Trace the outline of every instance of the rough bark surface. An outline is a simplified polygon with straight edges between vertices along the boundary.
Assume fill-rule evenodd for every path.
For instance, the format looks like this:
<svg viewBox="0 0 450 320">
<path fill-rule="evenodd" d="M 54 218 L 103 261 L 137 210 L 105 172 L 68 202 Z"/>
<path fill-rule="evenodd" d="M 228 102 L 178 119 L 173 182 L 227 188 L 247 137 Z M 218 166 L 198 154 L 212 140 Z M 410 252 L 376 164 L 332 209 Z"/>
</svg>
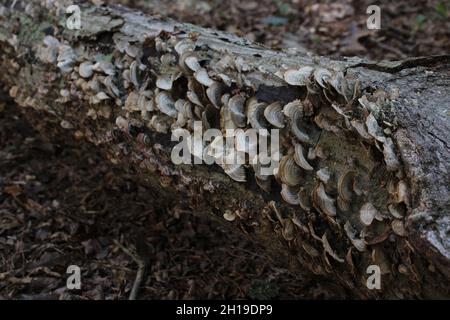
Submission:
<svg viewBox="0 0 450 320">
<path fill-rule="evenodd" d="M 109 161 L 138 169 L 143 180 L 160 191 L 162 201 L 179 201 L 226 223 L 260 243 L 272 254 L 301 272 L 305 270 L 334 281 L 358 298 L 449 297 L 450 227 L 450 89 L 450 56 L 417 58 L 395 62 L 373 62 L 355 58 L 334 61 L 296 50 L 274 51 L 229 34 L 178 23 L 161 17 L 149 16 L 121 7 L 100 7 L 81 3 L 82 30 L 68 30 L 65 11 L 72 1 L 1 1 L 0 6 L 0 80 L 17 104 L 39 124 L 61 126 L 81 141 L 93 143 L 102 150 Z M 246 99 L 245 115 L 251 119 L 251 110 L 261 110 L 278 101 L 281 107 L 291 103 L 291 112 L 285 107 L 282 114 L 282 159 L 277 176 L 267 180 L 255 175 L 251 165 L 245 166 L 245 182 L 232 181 L 219 166 L 193 165 L 174 165 L 171 161 L 171 131 L 182 128 L 192 133 L 192 120 L 203 120 L 204 124 L 223 130 L 237 125 L 229 99 L 236 95 Z M 367 269 L 371 265 L 379 265 L 382 274 L 380 291 L 366 288 Z M 255 119 L 243 124 L 243 128 L 263 126 L 272 128 L 260 111 L 254 113 Z M 188 103 L 186 109 L 165 105 L 163 97 Z M 294 157 L 298 145 L 303 146 L 306 164 Z"/>
</svg>

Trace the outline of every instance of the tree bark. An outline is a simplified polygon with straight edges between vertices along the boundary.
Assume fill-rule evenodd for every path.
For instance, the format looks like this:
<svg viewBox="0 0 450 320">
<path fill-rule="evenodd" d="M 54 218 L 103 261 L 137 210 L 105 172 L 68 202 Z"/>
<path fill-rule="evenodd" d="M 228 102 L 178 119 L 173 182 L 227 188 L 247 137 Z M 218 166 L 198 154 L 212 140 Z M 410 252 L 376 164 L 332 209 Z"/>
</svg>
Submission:
<svg viewBox="0 0 450 320">
<path fill-rule="evenodd" d="M 338 61 L 295 50 L 275 51 L 230 34 L 180 23 L 161 17 L 144 15 L 120 6 L 98 6 L 81 2 L 81 30 L 67 29 L 65 11 L 72 1 L 10 1 L 0 0 L 0 81 L 23 112 L 29 114 L 36 126 L 61 127 L 81 142 L 95 143 L 111 163 L 134 167 L 139 173 L 139 177 L 159 192 L 161 204 L 178 202 L 217 219 L 261 244 L 265 250 L 299 272 L 308 271 L 337 283 L 354 298 L 434 298 L 449 297 L 450 155 L 450 56 L 423 57 L 391 62 L 375 62 L 357 58 L 344 58 Z M 171 160 L 171 132 L 178 127 L 192 132 L 192 121 L 200 120 L 212 127 L 225 130 L 223 116 L 233 113 L 229 97 L 242 96 L 250 106 L 245 110 L 251 117 L 252 96 L 258 103 L 255 119 L 244 123 L 245 128 L 263 126 L 273 128 L 261 113 L 272 102 L 294 105 L 292 114 L 287 108 L 279 115 L 284 127 L 280 130 L 282 159 L 277 175 L 266 180 L 256 177 L 251 164 L 245 165 L 245 182 L 232 181 L 218 165 L 174 165 Z M 368 269 L 373 264 L 381 270 L 381 289 L 367 288 Z M 186 102 L 191 114 L 183 119 L 172 105 L 164 105 L 162 97 Z M 304 152 L 295 154 L 300 144 Z"/>
</svg>

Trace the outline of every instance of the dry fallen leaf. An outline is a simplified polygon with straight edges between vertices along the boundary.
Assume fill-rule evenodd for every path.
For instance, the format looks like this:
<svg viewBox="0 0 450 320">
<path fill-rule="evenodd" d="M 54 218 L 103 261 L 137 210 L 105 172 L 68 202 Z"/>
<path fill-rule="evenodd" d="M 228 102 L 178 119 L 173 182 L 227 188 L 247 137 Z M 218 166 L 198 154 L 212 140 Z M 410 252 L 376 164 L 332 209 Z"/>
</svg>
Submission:
<svg viewBox="0 0 450 320">
<path fill-rule="evenodd" d="M 23 191 L 20 185 L 9 185 L 4 187 L 4 192 L 14 197 L 18 196 L 18 195 L 22 194 Z"/>
</svg>

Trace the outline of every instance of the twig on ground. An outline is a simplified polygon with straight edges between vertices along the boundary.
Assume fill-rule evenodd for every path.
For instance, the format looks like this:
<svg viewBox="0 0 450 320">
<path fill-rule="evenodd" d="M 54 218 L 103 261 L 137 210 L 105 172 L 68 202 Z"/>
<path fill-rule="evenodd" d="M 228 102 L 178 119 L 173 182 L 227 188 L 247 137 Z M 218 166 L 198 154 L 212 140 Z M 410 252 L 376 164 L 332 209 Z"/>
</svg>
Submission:
<svg viewBox="0 0 450 320">
<path fill-rule="evenodd" d="M 145 276 L 147 267 L 147 264 L 145 260 L 140 258 L 140 257 L 132 252 L 131 251 L 116 240 L 114 240 L 114 243 L 125 253 L 132 258 L 137 265 L 138 265 L 138 269 L 134 283 L 131 291 L 129 296 L 129 300 L 136 300 L 138 295 L 138 292 L 142 284 L 145 280 Z"/>
</svg>

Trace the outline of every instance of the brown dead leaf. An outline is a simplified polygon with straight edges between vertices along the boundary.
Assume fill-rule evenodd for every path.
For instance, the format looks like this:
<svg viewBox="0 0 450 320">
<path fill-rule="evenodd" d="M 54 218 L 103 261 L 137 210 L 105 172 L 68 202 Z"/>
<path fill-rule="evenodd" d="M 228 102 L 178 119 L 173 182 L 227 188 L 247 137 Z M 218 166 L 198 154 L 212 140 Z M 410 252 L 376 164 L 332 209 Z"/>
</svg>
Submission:
<svg viewBox="0 0 450 320">
<path fill-rule="evenodd" d="M 11 217 L 5 217 L 5 218 L 0 220 L 0 229 L 3 230 L 8 230 L 16 228 L 16 227 L 20 226 L 20 222 L 17 220 Z"/>
<path fill-rule="evenodd" d="M 45 211 L 45 208 L 35 201 L 31 199 L 27 199 L 27 201 L 25 205 L 26 206 L 28 210 L 33 211 L 41 212 L 41 213 Z"/>
</svg>

